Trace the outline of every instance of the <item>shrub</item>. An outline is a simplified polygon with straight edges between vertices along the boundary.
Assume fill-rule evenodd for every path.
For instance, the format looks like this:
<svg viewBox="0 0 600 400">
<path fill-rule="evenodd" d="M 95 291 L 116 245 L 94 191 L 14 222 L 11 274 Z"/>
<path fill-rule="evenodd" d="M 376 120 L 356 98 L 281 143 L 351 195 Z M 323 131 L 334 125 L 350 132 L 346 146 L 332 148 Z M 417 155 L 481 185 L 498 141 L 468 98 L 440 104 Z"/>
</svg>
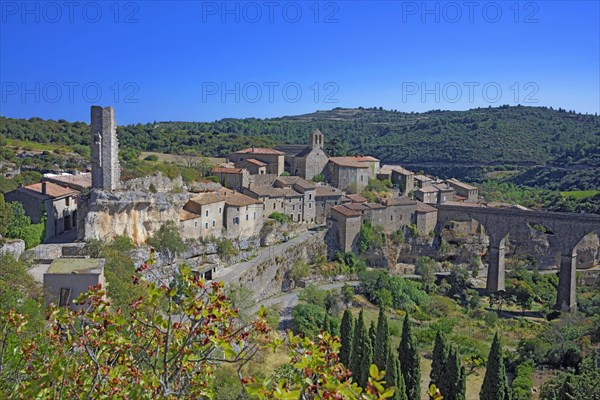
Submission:
<svg viewBox="0 0 600 400">
<path fill-rule="evenodd" d="M 269 215 L 269 218 L 278 222 L 282 224 L 286 224 L 291 223 L 291 218 L 289 215 L 279 212 L 274 212 Z"/>
<path fill-rule="evenodd" d="M 312 181 L 316 183 L 323 182 L 325 181 L 325 178 L 323 174 L 322 173 L 315 175 L 312 179 Z"/>
<path fill-rule="evenodd" d="M 144 160 L 149 161 L 158 161 L 158 156 L 154 154 L 153 154 L 146 156 L 144 159 Z"/>
</svg>

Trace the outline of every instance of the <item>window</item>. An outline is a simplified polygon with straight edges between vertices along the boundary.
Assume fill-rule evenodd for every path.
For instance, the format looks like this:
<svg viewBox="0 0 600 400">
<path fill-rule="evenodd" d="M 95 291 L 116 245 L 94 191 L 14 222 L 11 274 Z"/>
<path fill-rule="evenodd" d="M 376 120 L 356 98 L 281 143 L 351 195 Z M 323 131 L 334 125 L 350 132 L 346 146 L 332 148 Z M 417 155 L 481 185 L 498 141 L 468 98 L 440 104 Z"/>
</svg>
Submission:
<svg viewBox="0 0 600 400">
<path fill-rule="evenodd" d="M 249 209 L 248 205 L 247 207 L 246 205 L 246 211 L 250 210 Z"/>
<path fill-rule="evenodd" d="M 59 306 L 64 307 L 68 306 L 69 304 L 70 299 L 72 290 L 71 288 L 62 288 L 60 289 Z"/>
<path fill-rule="evenodd" d="M 256 212 L 255 211 L 253 216 L 255 221 L 256 219 Z"/>
<path fill-rule="evenodd" d="M 360 177 L 360 181 L 363 182 L 364 178 L 364 177 L 362 174 Z"/>
<path fill-rule="evenodd" d="M 208 223 L 205 223 L 205 229 L 208 229 Z"/>
<path fill-rule="evenodd" d="M 295 205 L 293 205 L 292 208 L 292 210 L 295 210 Z"/>
<path fill-rule="evenodd" d="M 312 200 L 312 194 L 309 194 L 309 200 Z"/>
<path fill-rule="evenodd" d="M 276 209 L 276 203 L 273 203 L 273 209 Z"/>
<path fill-rule="evenodd" d="M 208 209 L 207 211 L 206 209 L 205 216 L 208 217 L 209 213 Z"/>
<path fill-rule="evenodd" d="M 234 217 L 233 220 L 233 224 L 238 225 L 239 225 L 240 221 L 239 222 L 239 217 Z"/>
<path fill-rule="evenodd" d="M 393 221 L 393 215 L 390 215 L 390 220 Z"/>
<path fill-rule="evenodd" d="M 309 203 L 308 205 L 310 210 L 312 207 L 312 203 Z"/>
<path fill-rule="evenodd" d="M 219 211 L 218 211 L 220 215 L 222 213 L 222 209 L 223 208 L 219 207 Z"/>
<path fill-rule="evenodd" d="M 194 227 L 195 225 L 197 228 L 198 222 L 199 221 L 195 221 L 194 223 Z"/>
<path fill-rule="evenodd" d="M 216 225 L 216 221 L 213 220 L 212 223 L 212 224 L 213 229 Z"/>
<path fill-rule="evenodd" d="M 65 205 L 68 207 L 70 204 L 70 197 L 66 197 L 65 200 Z"/>
<path fill-rule="evenodd" d="M 246 221 L 249 221 L 249 214 L 246 214 Z"/>
</svg>

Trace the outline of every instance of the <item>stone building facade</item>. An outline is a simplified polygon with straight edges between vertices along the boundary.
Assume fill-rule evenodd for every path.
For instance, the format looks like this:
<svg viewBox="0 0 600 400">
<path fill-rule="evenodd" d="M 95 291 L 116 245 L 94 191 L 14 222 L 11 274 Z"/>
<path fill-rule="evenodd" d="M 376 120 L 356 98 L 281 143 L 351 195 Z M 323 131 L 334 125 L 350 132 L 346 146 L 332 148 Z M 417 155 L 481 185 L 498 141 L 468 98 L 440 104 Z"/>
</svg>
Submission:
<svg viewBox="0 0 600 400">
<path fill-rule="evenodd" d="M 237 151 L 228 155 L 227 160 L 235 164 L 251 159 L 258 160 L 265 164 L 267 174 L 275 174 L 278 176 L 284 172 L 284 159 L 285 153 L 273 149 L 265 148 L 256 148 L 252 147 Z"/>
</svg>

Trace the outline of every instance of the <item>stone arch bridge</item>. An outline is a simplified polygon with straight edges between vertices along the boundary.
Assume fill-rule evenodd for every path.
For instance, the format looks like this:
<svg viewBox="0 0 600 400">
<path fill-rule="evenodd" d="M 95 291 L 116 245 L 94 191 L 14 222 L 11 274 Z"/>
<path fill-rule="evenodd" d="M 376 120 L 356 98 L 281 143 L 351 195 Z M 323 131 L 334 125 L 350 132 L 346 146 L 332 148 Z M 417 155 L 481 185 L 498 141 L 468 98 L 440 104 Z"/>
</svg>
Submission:
<svg viewBox="0 0 600 400">
<path fill-rule="evenodd" d="M 479 207 L 444 205 L 437 205 L 438 211 L 438 225 L 435 231 L 440 232 L 449 221 L 461 221 L 476 220 L 483 226 L 489 237 L 489 258 L 487 282 L 486 288 L 488 292 L 500 291 L 505 289 L 505 271 L 504 262 L 506 238 L 512 233 L 525 230 L 534 229 L 542 230 L 547 236 L 551 247 L 561 254 L 561 259 L 559 273 L 559 283 L 556 308 L 565 311 L 576 310 L 576 268 L 577 246 L 583 237 L 593 231 L 600 236 L 600 215 L 567 213 L 513 209 L 500 209 Z"/>
</svg>

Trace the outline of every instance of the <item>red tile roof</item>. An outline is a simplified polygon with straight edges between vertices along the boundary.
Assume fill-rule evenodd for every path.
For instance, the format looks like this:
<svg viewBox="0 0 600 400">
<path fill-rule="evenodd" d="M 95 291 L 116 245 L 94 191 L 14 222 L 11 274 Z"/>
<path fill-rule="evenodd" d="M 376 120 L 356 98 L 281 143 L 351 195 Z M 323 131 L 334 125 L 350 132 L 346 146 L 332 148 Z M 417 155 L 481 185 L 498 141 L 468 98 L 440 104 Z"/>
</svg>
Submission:
<svg viewBox="0 0 600 400">
<path fill-rule="evenodd" d="M 348 194 L 347 197 L 351 199 L 353 203 L 366 203 L 367 201 L 367 199 L 361 195 L 359 194 Z"/>
<path fill-rule="evenodd" d="M 280 151 L 268 148 L 248 148 L 234 152 L 237 154 L 260 154 L 279 155 L 285 155 L 285 153 Z"/>
<path fill-rule="evenodd" d="M 243 169 L 239 168 L 230 168 L 220 167 L 216 167 L 211 170 L 212 173 L 222 173 L 237 174 L 242 173 Z"/>
<path fill-rule="evenodd" d="M 436 208 L 422 202 L 418 201 L 417 203 L 416 212 L 425 213 L 437 212 L 437 210 Z"/>
<path fill-rule="evenodd" d="M 225 197 L 225 205 L 230 206 L 237 207 L 250 205 L 255 204 L 260 204 L 260 201 L 249 196 L 239 193 L 233 193 L 235 194 L 230 194 Z"/>
<path fill-rule="evenodd" d="M 362 168 L 368 168 L 368 164 L 367 166 L 366 163 L 362 162 L 357 158 L 359 157 L 330 157 L 329 160 L 330 161 L 335 164 L 343 167 Z"/>
<path fill-rule="evenodd" d="M 260 166 L 266 166 L 267 164 L 261 161 L 254 159 L 247 159 L 246 161 L 255 165 Z"/>
<path fill-rule="evenodd" d="M 80 192 L 74 189 L 69 188 L 61 186 L 51 182 L 46 182 L 46 195 L 53 198 L 60 198 L 68 196 L 77 196 Z M 42 182 L 23 187 L 26 189 L 35 192 L 42 195 Z"/>
<path fill-rule="evenodd" d="M 330 208 L 333 210 L 345 216 L 346 217 L 360 217 L 361 215 L 360 211 L 353 210 L 349 208 L 344 205 L 340 205 Z"/>
</svg>

